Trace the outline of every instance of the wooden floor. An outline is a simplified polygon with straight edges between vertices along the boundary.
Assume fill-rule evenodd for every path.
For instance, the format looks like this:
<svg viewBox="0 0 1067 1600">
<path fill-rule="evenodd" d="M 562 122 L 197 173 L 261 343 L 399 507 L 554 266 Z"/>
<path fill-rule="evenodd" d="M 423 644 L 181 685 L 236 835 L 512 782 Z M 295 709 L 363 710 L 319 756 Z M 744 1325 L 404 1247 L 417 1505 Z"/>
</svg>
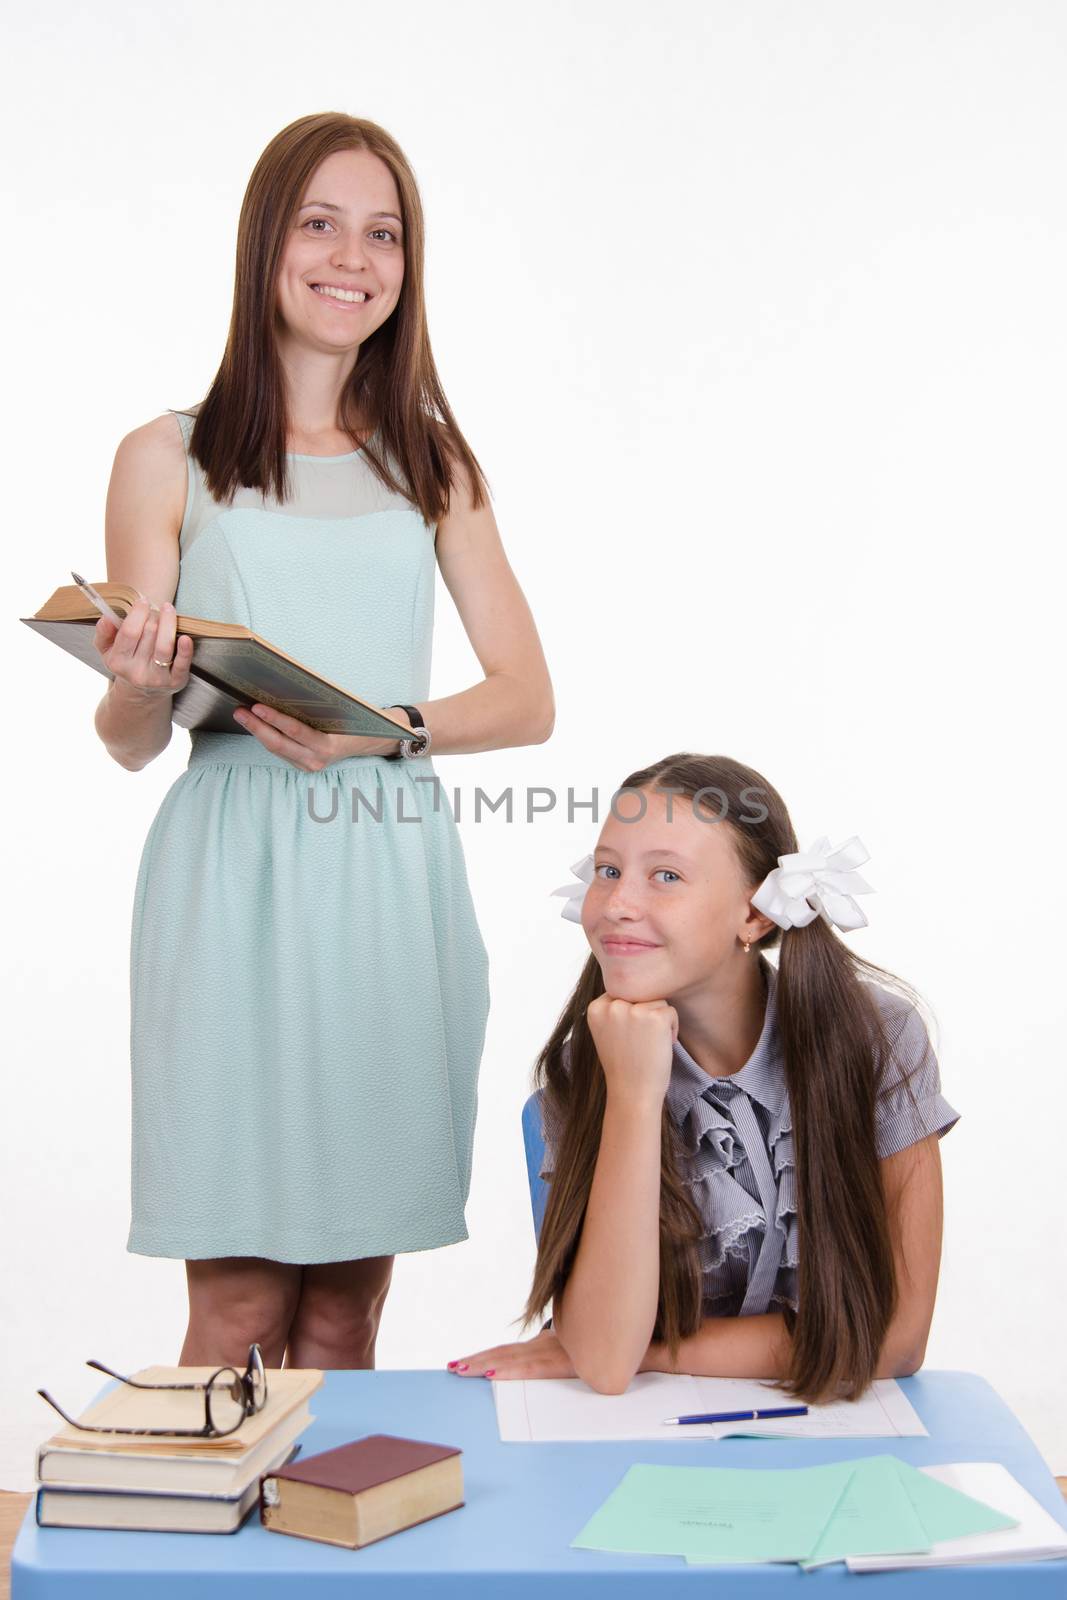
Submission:
<svg viewBox="0 0 1067 1600">
<path fill-rule="evenodd" d="M 26 1509 L 32 1497 L 29 1493 L 0 1492 L 0 1600 L 10 1600 L 10 1560 L 11 1550 Z M 1063 1494 L 1067 1499 L 1067 1477 L 1060 1477 L 1056 1480 Z"/>
</svg>

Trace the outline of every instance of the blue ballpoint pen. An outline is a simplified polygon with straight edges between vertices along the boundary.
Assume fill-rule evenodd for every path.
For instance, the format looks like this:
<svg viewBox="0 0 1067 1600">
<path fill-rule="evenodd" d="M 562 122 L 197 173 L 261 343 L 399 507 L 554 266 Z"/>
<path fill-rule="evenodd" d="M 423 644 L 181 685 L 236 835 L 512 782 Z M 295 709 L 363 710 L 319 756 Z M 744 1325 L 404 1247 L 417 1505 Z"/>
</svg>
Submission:
<svg viewBox="0 0 1067 1600">
<path fill-rule="evenodd" d="M 725 1413 L 685 1415 L 673 1418 L 663 1419 L 664 1425 L 673 1424 L 687 1424 L 716 1423 L 779 1418 L 806 1415 L 809 1408 L 805 1405 L 792 1407 L 742 1411 Z"/>
</svg>

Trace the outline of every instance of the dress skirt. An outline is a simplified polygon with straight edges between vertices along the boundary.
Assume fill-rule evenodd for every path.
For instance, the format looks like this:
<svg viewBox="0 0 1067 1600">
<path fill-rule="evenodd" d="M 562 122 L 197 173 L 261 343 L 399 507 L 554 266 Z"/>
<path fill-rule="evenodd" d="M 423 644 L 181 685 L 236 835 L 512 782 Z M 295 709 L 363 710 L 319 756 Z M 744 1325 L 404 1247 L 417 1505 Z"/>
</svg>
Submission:
<svg viewBox="0 0 1067 1600">
<path fill-rule="evenodd" d="M 308 1264 L 428 1249 L 464 1240 L 477 1098 L 477 1081 L 489 1007 L 488 958 L 476 919 L 454 816 L 428 756 L 405 762 L 361 755 L 308 774 L 267 750 L 252 736 L 236 733 L 198 736 L 188 766 L 168 791 L 146 837 L 135 890 L 131 948 L 132 1220 L 127 1249 L 136 1253 L 189 1259 L 244 1255 Z"/>
</svg>

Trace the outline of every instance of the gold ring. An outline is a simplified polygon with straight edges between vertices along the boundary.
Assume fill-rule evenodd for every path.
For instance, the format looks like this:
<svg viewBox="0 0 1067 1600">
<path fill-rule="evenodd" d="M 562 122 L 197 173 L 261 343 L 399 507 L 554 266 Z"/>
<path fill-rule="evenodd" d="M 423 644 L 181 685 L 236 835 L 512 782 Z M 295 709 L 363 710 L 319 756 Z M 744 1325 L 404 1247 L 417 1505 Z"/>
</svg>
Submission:
<svg viewBox="0 0 1067 1600">
<path fill-rule="evenodd" d="M 157 665 L 157 666 L 169 669 L 172 663 L 168 661 L 161 661 L 153 657 L 153 664 Z"/>
</svg>

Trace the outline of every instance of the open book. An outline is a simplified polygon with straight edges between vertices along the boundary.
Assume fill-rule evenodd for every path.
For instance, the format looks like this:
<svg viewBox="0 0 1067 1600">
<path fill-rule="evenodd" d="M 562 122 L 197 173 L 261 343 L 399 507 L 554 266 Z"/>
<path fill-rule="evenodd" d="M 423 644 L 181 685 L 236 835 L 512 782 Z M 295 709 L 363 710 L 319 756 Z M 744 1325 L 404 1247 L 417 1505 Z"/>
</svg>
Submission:
<svg viewBox="0 0 1067 1600">
<path fill-rule="evenodd" d="M 184 728 L 233 733 L 243 732 L 231 713 L 237 708 L 258 702 L 295 717 L 322 732 L 411 739 L 409 723 L 390 718 L 386 712 L 320 674 L 245 627 L 178 614 L 175 635 L 187 634 L 194 642 L 188 684 L 172 698 L 172 721 Z M 114 678 L 95 647 L 93 635 L 100 614 L 76 584 L 60 586 L 34 615 L 19 620 L 110 679 Z M 92 586 L 124 618 L 138 598 L 136 588 L 106 581 Z"/>
</svg>

